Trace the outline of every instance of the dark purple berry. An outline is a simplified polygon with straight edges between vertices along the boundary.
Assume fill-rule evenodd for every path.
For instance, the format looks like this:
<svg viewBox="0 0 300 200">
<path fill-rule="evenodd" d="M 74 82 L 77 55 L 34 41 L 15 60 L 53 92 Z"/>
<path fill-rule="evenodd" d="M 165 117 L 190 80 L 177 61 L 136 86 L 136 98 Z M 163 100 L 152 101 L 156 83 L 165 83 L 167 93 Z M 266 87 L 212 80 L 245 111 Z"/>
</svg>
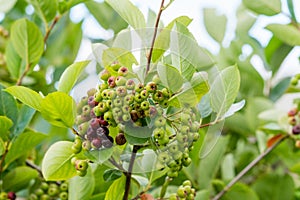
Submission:
<svg viewBox="0 0 300 200">
<path fill-rule="evenodd" d="M 124 145 L 126 143 L 126 139 L 124 133 L 119 133 L 116 137 L 115 139 L 116 143 L 116 144 L 120 145 Z"/>
<path fill-rule="evenodd" d="M 13 192 L 8 192 L 7 195 L 8 199 L 11 200 L 15 200 L 16 198 L 16 194 Z"/>
<path fill-rule="evenodd" d="M 106 139 L 102 141 L 102 145 L 106 148 L 109 148 L 113 146 L 113 143 L 108 139 Z M 109 137 L 110 137 L 110 136 L 109 135 Z"/>
<path fill-rule="evenodd" d="M 92 147 L 98 149 L 101 147 L 102 143 L 104 140 L 102 142 L 100 138 L 94 138 L 91 143 Z"/>
<path fill-rule="evenodd" d="M 109 134 L 109 131 L 107 127 L 99 127 L 96 132 L 98 136 L 102 138 L 106 138 Z"/>
<path fill-rule="evenodd" d="M 300 125 L 298 124 L 299 125 L 295 125 L 292 130 L 293 134 L 298 135 L 296 134 L 300 134 Z"/>
</svg>

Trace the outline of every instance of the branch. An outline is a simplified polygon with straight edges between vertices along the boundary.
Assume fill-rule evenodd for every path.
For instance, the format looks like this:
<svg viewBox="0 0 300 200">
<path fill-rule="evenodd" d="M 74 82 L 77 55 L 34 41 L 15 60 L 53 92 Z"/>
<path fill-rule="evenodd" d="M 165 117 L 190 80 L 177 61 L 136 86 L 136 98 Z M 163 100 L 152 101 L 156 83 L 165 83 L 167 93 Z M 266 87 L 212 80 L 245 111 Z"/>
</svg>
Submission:
<svg viewBox="0 0 300 200">
<path fill-rule="evenodd" d="M 129 165 L 128 170 L 125 174 L 126 178 L 125 188 L 125 192 L 123 198 L 123 200 L 128 200 L 129 192 L 130 188 L 131 180 L 132 171 L 137 152 L 140 147 L 136 145 L 134 145 L 133 148 L 131 157 Z"/>
<path fill-rule="evenodd" d="M 150 49 L 149 54 L 148 56 L 147 54 L 147 60 L 146 75 L 149 72 L 150 68 L 150 66 L 152 55 L 153 50 L 154 46 L 157 33 L 158 28 L 161 15 L 164 9 L 164 0 L 162 0 L 158 14 L 156 20 L 154 31 L 154 33 Z"/>
<path fill-rule="evenodd" d="M 28 160 L 26 160 L 26 165 L 34 169 L 39 173 L 42 178 L 43 176 L 41 169 L 40 170 L 39 166 L 36 165 Z"/>
<path fill-rule="evenodd" d="M 18 86 L 20 86 L 21 85 L 24 78 L 29 71 L 31 67 L 31 65 L 29 62 L 26 66 L 25 70 L 24 71 L 20 77 L 19 78 L 16 84 Z"/>
<path fill-rule="evenodd" d="M 2 178 L 1 174 L 2 176 L 3 166 L 4 162 L 8 152 L 9 151 L 10 141 L 7 141 L 5 148 L 5 152 L 4 152 L 0 161 L 0 175 Z"/>
<path fill-rule="evenodd" d="M 55 17 L 49 29 L 46 30 L 46 33 L 44 37 L 44 42 L 45 44 L 47 40 L 50 34 L 50 33 L 54 27 L 56 23 L 57 23 L 61 16 L 59 15 Z"/>
<path fill-rule="evenodd" d="M 223 190 L 218 193 L 212 200 L 219 200 L 232 186 L 236 183 L 248 172 L 260 161 L 266 156 L 282 142 L 290 136 L 288 135 L 286 135 L 284 136 L 278 140 L 278 141 L 268 148 L 254 160 L 249 164 L 235 177 L 225 186 Z"/>
</svg>

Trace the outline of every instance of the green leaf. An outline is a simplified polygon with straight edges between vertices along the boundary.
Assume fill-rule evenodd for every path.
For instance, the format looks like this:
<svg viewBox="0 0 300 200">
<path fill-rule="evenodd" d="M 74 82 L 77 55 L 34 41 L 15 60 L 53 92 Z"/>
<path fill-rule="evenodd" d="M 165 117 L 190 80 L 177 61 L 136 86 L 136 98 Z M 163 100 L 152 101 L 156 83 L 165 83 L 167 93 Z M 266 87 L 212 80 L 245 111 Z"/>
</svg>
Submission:
<svg viewBox="0 0 300 200">
<path fill-rule="evenodd" d="M 63 73 L 59 81 L 58 90 L 59 91 L 64 92 L 68 94 L 71 90 L 75 84 L 78 79 L 78 78 L 82 72 L 89 63 L 91 61 L 81 61 L 83 62 L 78 62 L 74 63 L 67 68 Z"/>
<path fill-rule="evenodd" d="M 41 105 L 41 113 L 44 119 L 45 119 L 50 123 L 56 126 L 69 128 L 73 126 L 76 115 L 76 104 L 72 97 L 71 97 L 63 92 L 54 92 L 49 94 L 42 100 Z"/>
<path fill-rule="evenodd" d="M 122 177 L 113 182 L 113 183 L 109 188 L 106 193 L 105 198 L 104 200 L 121 199 L 123 198 L 125 187 L 124 188 L 125 182 L 125 176 L 122 176 Z"/>
<path fill-rule="evenodd" d="M 226 29 L 227 19 L 225 15 L 217 15 L 216 9 L 214 8 L 205 8 L 204 11 L 204 24 L 208 33 L 209 33 L 211 37 L 217 41 L 217 42 L 222 43 L 225 33 Z"/>
<path fill-rule="evenodd" d="M 255 181 L 252 187 L 255 190 L 259 197 L 259 199 L 270 200 L 281 200 L 283 199 L 288 200 L 292 200 L 295 187 L 293 180 L 291 176 L 287 174 L 281 175 L 273 173 L 271 174 L 266 174 L 261 177 Z"/>
<path fill-rule="evenodd" d="M 115 47 L 122 48 L 127 50 L 131 50 L 132 48 L 132 31 L 131 33 L 130 29 L 125 29 L 121 31 L 116 35 L 116 36 L 112 45 L 112 47 Z"/>
<path fill-rule="evenodd" d="M 157 71 L 161 81 L 163 84 L 165 86 L 170 89 L 170 91 L 174 93 L 176 92 L 182 87 L 183 83 L 183 79 L 181 75 L 177 69 L 172 66 L 168 65 L 158 65 L 157 67 Z"/>
<path fill-rule="evenodd" d="M 240 80 L 240 75 L 237 66 L 232 66 L 226 68 L 219 73 L 211 86 L 210 97 L 211 95 L 211 108 L 217 113 L 218 117 L 222 117 L 228 110 L 233 103 L 237 95 L 239 90 Z"/>
<path fill-rule="evenodd" d="M 203 146 L 201 152 L 203 153 L 203 152 L 208 155 L 201 159 L 200 164 L 197 170 L 197 171 L 201 172 L 201 180 L 202 180 L 199 184 L 200 189 L 205 189 L 209 187 L 209 184 L 211 180 L 215 175 L 221 162 L 223 159 L 224 154 L 226 150 L 227 144 L 229 140 L 229 137 L 224 137 L 220 136 L 217 141 L 217 143 L 213 140 L 214 141 L 210 141 L 206 139 L 204 148 Z M 208 147 L 210 150 L 208 154 L 206 153 L 207 149 Z M 212 142 L 214 146 L 212 149 Z"/>
<path fill-rule="evenodd" d="M 19 100 L 26 105 L 33 108 L 38 111 L 41 111 L 41 103 L 43 99 L 38 93 L 34 91 L 27 87 L 21 86 L 12 86 L 7 88 L 6 87 L 5 91 L 16 97 Z"/>
<path fill-rule="evenodd" d="M 200 73 L 195 73 L 190 82 L 188 82 L 184 83 L 182 91 L 177 94 L 176 94 L 169 99 L 169 104 L 176 107 L 180 107 L 185 105 L 196 106 L 200 101 L 203 95 L 204 95 L 208 92 L 209 88 L 206 78 L 203 74 L 199 72 Z"/>
<path fill-rule="evenodd" d="M 0 6 L 1 4 L 0 8 L 0 12 L 6 13 L 7 12 L 13 8 L 17 1 L 18 0 L 0 0 Z"/>
<path fill-rule="evenodd" d="M 233 177 L 234 179 L 235 173 L 235 167 L 234 169 L 235 165 L 234 156 L 232 153 L 227 153 L 229 154 L 225 155 L 224 159 L 221 166 L 222 180 L 226 180 L 224 181 L 231 180 Z"/>
<path fill-rule="evenodd" d="M 293 0 L 287 0 L 288 8 L 290 14 L 293 21 L 296 22 L 297 22 L 297 19 L 295 14 Z"/>
<path fill-rule="evenodd" d="M 279 0 L 243 0 L 243 4 L 249 9 L 259 14 L 270 16 L 278 14 L 281 12 L 281 1 Z"/>
<path fill-rule="evenodd" d="M 93 175 L 91 167 L 88 167 L 87 172 L 87 173 L 84 177 L 76 176 L 70 179 L 69 182 L 69 186 L 68 191 L 69 197 L 67 198 L 74 200 L 89 200 L 93 193 L 95 184 L 95 179 Z"/>
<path fill-rule="evenodd" d="M 85 3 L 86 6 L 90 12 L 100 25 L 105 29 L 110 29 L 114 30 L 115 33 L 117 33 L 124 29 L 128 26 L 127 22 L 123 20 L 119 14 L 114 10 L 112 8 L 107 2 L 104 2 L 100 3 L 92 1 L 89 1 Z"/>
<path fill-rule="evenodd" d="M 135 29 L 141 29 L 145 28 L 146 24 L 144 16 L 141 11 L 128 0 L 121 0 L 123 1 L 115 0 L 104 0 L 131 26 Z"/>
<path fill-rule="evenodd" d="M 10 133 L 9 130 L 13 125 L 13 122 L 8 117 L 4 116 L 0 116 L 0 128 L 1 126 L 0 133 L 0 137 L 2 138 L 6 138 L 9 134 Z"/>
<path fill-rule="evenodd" d="M 271 89 L 269 97 L 271 100 L 275 102 L 276 101 L 281 97 L 282 97 L 290 85 L 290 78 L 288 78 L 290 77 L 286 78 L 282 80 L 273 87 Z"/>
<path fill-rule="evenodd" d="M 47 138 L 47 135 L 40 133 L 32 131 L 26 131 L 18 136 L 13 142 L 9 151 L 5 159 L 5 163 L 7 166 L 12 162 L 18 158 L 25 154 L 29 151 L 34 148 L 39 144 L 45 139 Z"/>
<path fill-rule="evenodd" d="M 23 73 L 25 69 L 25 67 L 24 63 L 23 63 L 21 58 L 18 54 L 14 48 L 14 47 L 11 41 L 10 40 L 7 44 L 5 54 L 7 66 L 7 68 L 13 78 L 17 79 Z"/>
<path fill-rule="evenodd" d="M 0 138 L 0 155 L 2 156 L 4 154 L 5 150 L 5 144 L 1 136 Z"/>
<path fill-rule="evenodd" d="M 103 50 L 102 59 L 103 65 L 106 67 L 113 63 L 114 61 L 118 61 L 121 65 L 123 65 L 129 69 L 129 71 L 132 71 L 132 65 L 135 64 L 137 65 L 138 63 L 137 61 L 131 52 L 127 50 L 120 48 L 112 47 L 114 48 L 110 48 Z"/>
<path fill-rule="evenodd" d="M 86 157 L 87 157 L 91 160 L 98 163 L 98 164 L 102 164 L 106 161 L 113 155 L 114 149 L 115 148 L 104 148 L 106 149 L 94 150 L 86 152 L 85 153 Z"/>
<path fill-rule="evenodd" d="M 5 88 L 1 85 L 0 86 L 0 116 L 5 116 L 9 118 L 13 121 L 14 125 L 15 125 L 18 115 L 18 110 L 16 102 L 12 95 L 2 90 Z"/>
<path fill-rule="evenodd" d="M 105 171 L 104 170 L 103 179 L 106 181 L 112 181 L 117 179 L 121 177 L 123 173 L 119 170 L 115 169 L 109 169 Z"/>
<path fill-rule="evenodd" d="M 284 43 L 279 39 L 277 37 L 273 36 L 266 47 L 264 48 L 265 52 L 266 60 L 268 61 L 270 68 L 273 71 L 273 77 L 280 68 L 282 63 L 293 48 L 293 47 L 289 45 Z"/>
<path fill-rule="evenodd" d="M 48 181 L 65 180 L 69 179 L 73 177 L 77 174 L 76 171 L 75 167 L 72 165 L 71 160 L 74 155 L 72 148 L 73 143 L 68 141 L 59 141 L 50 146 L 50 147 L 47 151 L 42 162 L 42 171 L 44 178 Z"/>
<path fill-rule="evenodd" d="M 266 26 L 266 29 L 270 30 L 274 35 L 276 37 L 283 42 L 287 44 L 292 46 L 296 46 L 300 45 L 300 32 L 295 26 L 287 24 L 270 24 Z"/>
<path fill-rule="evenodd" d="M 33 6 L 37 14 L 42 20 L 45 24 L 49 24 L 46 22 L 50 22 L 56 15 L 57 9 L 58 8 L 57 1 L 49 0 L 29 0 L 29 1 Z"/>
<path fill-rule="evenodd" d="M 178 69 L 183 76 L 189 81 L 195 71 L 202 71 L 207 68 L 212 66 L 214 62 L 213 62 L 211 57 L 207 51 L 199 46 L 197 42 L 186 26 L 176 21 L 171 33 L 170 40 L 170 52 L 172 60 L 172 65 Z"/>
<path fill-rule="evenodd" d="M 39 174 L 38 173 L 36 170 L 26 166 L 21 166 L 13 169 L 9 172 L 3 177 L 3 190 L 6 191 L 10 191 L 17 192 L 25 188 L 29 185 L 30 181 L 38 177 Z"/>
<path fill-rule="evenodd" d="M 196 195 L 195 200 L 209 200 L 210 194 L 209 190 L 199 190 L 201 191 L 197 191 Z"/>
<path fill-rule="evenodd" d="M 236 200 L 240 199 L 247 200 L 259 200 L 259 199 L 256 193 L 248 186 L 244 184 L 240 183 L 236 183 L 234 186 L 229 189 L 221 199 L 224 200 Z M 270 188 L 270 185 L 269 186 Z"/>
<path fill-rule="evenodd" d="M 247 12 L 247 10 L 244 6 L 240 6 L 237 11 L 237 22 L 236 33 L 239 37 L 244 38 L 244 37 L 248 37 L 248 33 L 249 31 L 256 21 L 255 15 L 254 17 L 252 14 L 253 13 Z"/>
<path fill-rule="evenodd" d="M 13 130 L 14 136 L 16 136 L 23 132 L 27 126 L 29 124 L 35 113 L 35 110 L 25 105 L 22 105 L 19 110 L 18 115 L 17 121 L 15 126 L 14 127 L 14 132 Z"/>
<path fill-rule="evenodd" d="M 125 133 L 125 136 L 128 143 L 132 145 L 141 145 L 148 141 L 149 138 L 144 138 L 136 137 L 131 135 L 131 132 L 128 133 L 130 134 Z"/>
<path fill-rule="evenodd" d="M 44 46 L 43 37 L 41 32 L 37 26 L 33 23 L 24 18 L 18 20 L 12 25 L 11 30 L 11 40 L 13 44 L 14 48 L 21 58 L 25 60 L 27 66 L 29 66 L 37 62 L 40 58 L 41 57 L 44 50 Z"/>
<path fill-rule="evenodd" d="M 164 52 L 168 50 L 170 45 L 170 34 L 173 27 L 176 22 L 183 24 L 184 26 L 188 26 L 191 23 L 192 19 L 191 19 L 186 16 L 182 16 L 175 19 L 170 23 L 163 29 L 161 31 L 157 37 L 154 44 L 152 56 L 152 60 L 153 62 L 157 62 L 160 57 L 164 54 Z"/>
</svg>

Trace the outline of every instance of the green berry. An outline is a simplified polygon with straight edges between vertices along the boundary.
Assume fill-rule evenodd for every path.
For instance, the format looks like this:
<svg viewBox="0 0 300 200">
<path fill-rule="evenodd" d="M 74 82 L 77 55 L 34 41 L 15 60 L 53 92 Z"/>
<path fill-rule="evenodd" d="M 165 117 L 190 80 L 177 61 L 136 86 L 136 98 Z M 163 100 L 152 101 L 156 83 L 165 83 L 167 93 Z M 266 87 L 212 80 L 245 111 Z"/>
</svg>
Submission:
<svg viewBox="0 0 300 200">
<path fill-rule="evenodd" d="M 139 103 L 141 103 L 143 101 L 143 97 L 140 95 L 142 94 L 136 93 L 134 97 L 134 100 Z"/>
<path fill-rule="evenodd" d="M 87 140 L 83 142 L 82 145 L 82 149 L 86 151 L 89 151 L 91 148 L 91 142 Z"/>
<path fill-rule="evenodd" d="M 65 182 L 60 185 L 60 190 L 63 191 L 67 191 L 68 189 L 68 183 Z"/>
<path fill-rule="evenodd" d="M 50 200 L 50 196 L 46 194 L 43 194 L 40 198 L 40 200 Z"/>
<path fill-rule="evenodd" d="M 177 144 L 171 144 L 168 148 L 169 152 L 172 154 L 174 154 L 178 152 L 178 148 Z"/>
<path fill-rule="evenodd" d="M 124 104 L 128 104 L 126 105 L 133 103 L 134 97 L 132 94 L 127 94 L 124 98 Z"/>
<path fill-rule="evenodd" d="M 154 101 L 159 102 L 163 102 L 161 101 L 165 100 L 165 98 L 162 92 L 160 91 L 156 91 L 152 97 Z"/>
<path fill-rule="evenodd" d="M 165 99 L 159 103 L 162 108 L 167 108 L 169 105 L 169 101 L 166 99 Z"/>
<path fill-rule="evenodd" d="M 72 148 L 73 153 L 76 154 L 80 153 L 82 149 L 82 140 L 80 138 L 76 138 L 71 148 Z"/>
<path fill-rule="evenodd" d="M 176 178 L 178 175 L 178 171 L 168 171 L 167 176 L 171 178 Z"/>
<path fill-rule="evenodd" d="M 125 85 L 128 90 L 132 90 L 135 89 L 135 84 L 134 80 L 131 79 L 127 80 L 127 81 Z"/>
<path fill-rule="evenodd" d="M 159 140 L 164 138 L 165 132 L 166 131 L 162 128 L 156 128 L 153 130 L 153 134 L 154 138 Z"/>
<path fill-rule="evenodd" d="M 178 200 L 177 195 L 176 194 L 172 194 L 169 196 L 169 200 Z"/>
<path fill-rule="evenodd" d="M 40 188 L 45 191 L 47 191 L 49 187 L 48 183 L 44 182 L 42 182 Z"/>
<path fill-rule="evenodd" d="M 38 196 L 35 194 L 30 194 L 29 199 L 30 200 L 38 200 Z"/>
<path fill-rule="evenodd" d="M 81 171 L 77 170 L 77 174 L 78 176 L 83 177 L 87 174 L 87 170 L 83 171 Z"/>
<path fill-rule="evenodd" d="M 123 114 L 122 116 L 122 120 L 125 122 L 127 122 L 131 120 L 130 114 Z"/>
<path fill-rule="evenodd" d="M 186 180 L 181 184 L 184 186 L 190 186 L 191 188 L 192 184 L 190 180 Z"/>
<path fill-rule="evenodd" d="M 291 79 L 291 85 L 296 86 L 297 86 L 298 82 L 298 79 L 295 77 Z"/>
<path fill-rule="evenodd" d="M 6 192 L 1 192 L 0 195 L 0 200 L 7 200 L 8 196 Z"/>
<path fill-rule="evenodd" d="M 158 159 L 161 163 L 165 163 L 169 162 L 170 158 L 169 154 L 166 152 L 162 152 L 158 155 Z"/>
<path fill-rule="evenodd" d="M 75 166 L 76 170 L 81 171 L 86 171 L 88 167 L 88 164 L 86 160 L 78 160 L 77 159 L 76 164 Z"/>
<path fill-rule="evenodd" d="M 182 152 L 178 151 L 173 154 L 172 155 L 172 156 L 174 160 L 178 160 L 182 159 L 182 154 L 183 156 Z"/>
<path fill-rule="evenodd" d="M 166 125 L 166 119 L 162 116 L 160 116 L 156 118 L 154 124 L 156 127 L 162 127 Z"/>
<path fill-rule="evenodd" d="M 157 84 L 161 82 L 161 81 L 158 75 L 157 74 L 153 76 L 152 81 Z"/>
<path fill-rule="evenodd" d="M 108 79 L 111 75 L 109 71 L 105 69 L 105 70 L 102 71 L 100 75 L 100 78 L 105 81 L 109 80 Z"/>
<path fill-rule="evenodd" d="M 135 86 L 135 90 L 138 94 L 139 93 L 144 89 L 144 85 L 141 83 L 140 83 Z"/>
<path fill-rule="evenodd" d="M 124 86 L 126 84 L 127 80 L 127 79 L 121 76 L 118 76 L 115 81 L 116 85 L 119 86 Z"/>
<path fill-rule="evenodd" d="M 142 90 L 140 93 L 140 94 L 144 100 L 145 99 L 149 96 L 149 94 L 147 90 Z"/>
<path fill-rule="evenodd" d="M 167 88 L 163 88 L 161 91 L 163 94 L 167 99 L 170 98 L 170 93 L 168 89 Z"/>
<path fill-rule="evenodd" d="M 190 165 L 192 161 L 190 157 L 184 159 L 183 160 L 182 164 L 186 167 Z"/>
<path fill-rule="evenodd" d="M 170 139 L 169 138 L 167 134 L 166 135 L 165 133 L 163 138 L 158 140 L 159 145 L 163 146 L 168 144 Z"/>
<path fill-rule="evenodd" d="M 193 194 L 188 194 L 187 198 L 185 199 L 188 200 L 194 200 L 195 199 L 195 195 Z"/>
<path fill-rule="evenodd" d="M 181 198 L 185 198 L 187 195 L 186 191 L 184 187 L 180 186 L 177 191 L 177 195 Z"/>
<path fill-rule="evenodd" d="M 48 191 L 48 195 L 52 197 L 57 195 L 59 193 L 59 189 L 56 187 L 49 187 Z"/>
<path fill-rule="evenodd" d="M 127 91 L 126 87 L 122 86 L 118 86 L 116 90 L 116 94 L 120 97 L 123 97 L 127 95 Z"/>
<path fill-rule="evenodd" d="M 108 112 L 105 112 L 104 116 L 104 120 L 108 122 L 114 121 L 113 120 L 113 115 L 111 111 L 106 111 Z"/>
<path fill-rule="evenodd" d="M 113 106 L 116 107 L 120 107 L 124 104 L 123 103 L 121 98 L 117 98 L 113 100 Z"/>
<path fill-rule="evenodd" d="M 35 190 L 34 193 L 38 196 L 40 196 L 44 194 L 44 193 L 43 189 L 39 188 Z"/>
<path fill-rule="evenodd" d="M 118 107 L 114 107 L 112 110 L 113 116 L 114 118 L 118 118 L 118 117 L 122 116 L 122 110 Z"/>
<path fill-rule="evenodd" d="M 59 198 L 62 200 L 67 200 L 68 198 L 68 193 L 66 192 L 62 192 L 59 194 Z"/>
<path fill-rule="evenodd" d="M 148 110 L 150 105 L 148 101 L 143 101 L 141 104 L 141 108 L 144 110 Z"/>
</svg>

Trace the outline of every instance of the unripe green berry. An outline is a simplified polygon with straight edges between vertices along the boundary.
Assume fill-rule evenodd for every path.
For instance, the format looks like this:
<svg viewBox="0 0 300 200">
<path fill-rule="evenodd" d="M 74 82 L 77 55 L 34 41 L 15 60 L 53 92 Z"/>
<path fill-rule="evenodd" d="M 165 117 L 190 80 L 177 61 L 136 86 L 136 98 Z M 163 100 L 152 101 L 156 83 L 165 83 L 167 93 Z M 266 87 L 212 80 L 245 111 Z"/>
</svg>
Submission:
<svg viewBox="0 0 300 200">
<path fill-rule="evenodd" d="M 48 195 L 52 197 L 57 195 L 59 192 L 58 188 L 54 187 L 49 187 L 48 191 Z"/>
<path fill-rule="evenodd" d="M 76 138 L 71 148 L 72 148 L 73 153 L 76 154 L 80 153 L 82 149 L 82 143 L 81 139 L 77 138 Z"/>
<path fill-rule="evenodd" d="M 134 90 L 135 88 L 135 84 L 134 80 L 131 79 L 127 80 L 127 81 L 125 85 L 128 90 Z"/>
<path fill-rule="evenodd" d="M 169 152 L 172 154 L 174 154 L 178 152 L 178 148 L 177 144 L 171 144 L 168 148 Z"/>
<path fill-rule="evenodd" d="M 189 158 L 185 158 L 182 163 L 185 167 L 189 166 L 190 165 L 192 161 L 191 158 L 187 157 Z"/>
<path fill-rule="evenodd" d="M 96 88 L 92 88 L 88 90 L 87 93 L 88 97 L 93 96 L 96 94 L 97 90 Z"/>
<path fill-rule="evenodd" d="M 169 200 L 178 200 L 177 195 L 176 194 L 172 194 L 169 196 Z"/>
<path fill-rule="evenodd" d="M 182 154 L 183 156 L 182 152 L 178 151 L 173 154 L 172 155 L 172 156 L 174 160 L 178 160 L 182 159 Z"/>
<path fill-rule="evenodd" d="M 124 86 L 126 84 L 127 80 L 127 79 L 121 76 L 119 76 L 117 77 L 115 82 L 117 86 Z"/>
<path fill-rule="evenodd" d="M 153 76 L 152 81 L 157 84 L 161 82 L 161 81 L 158 75 L 157 74 Z"/>
<path fill-rule="evenodd" d="M 105 69 L 105 70 L 102 71 L 100 75 L 100 78 L 105 81 L 109 80 L 108 79 L 111 75 L 109 71 Z"/>
<path fill-rule="evenodd" d="M 148 91 L 144 89 L 144 90 L 141 91 L 140 94 L 143 99 L 146 99 L 149 95 Z"/>
<path fill-rule="evenodd" d="M 187 200 L 194 200 L 195 199 L 195 195 L 191 193 L 190 195 L 189 193 L 186 199 Z"/>
<path fill-rule="evenodd" d="M 161 163 L 168 163 L 170 159 L 170 157 L 168 153 L 166 152 L 161 152 L 160 154 L 159 152 L 158 159 Z"/>
<path fill-rule="evenodd" d="M 60 185 L 60 190 L 63 191 L 67 191 L 68 189 L 68 183 L 65 182 Z"/>
<path fill-rule="evenodd" d="M 143 101 L 141 104 L 141 108 L 144 110 L 148 110 L 150 105 L 148 101 Z"/>
<path fill-rule="evenodd" d="M 87 170 L 83 171 L 81 171 L 77 170 L 77 174 L 78 176 L 83 177 L 87 174 Z"/>
<path fill-rule="evenodd" d="M 75 166 L 76 170 L 81 171 L 86 171 L 88 167 L 88 164 L 86 160 L 78 160 L 77 159 L 76 164 Z"/>
<path fill-rule="evenodd" d="M 43 194 L 40 198 L 40 200 L 50 200 L 50 196 L 46 194 Z"/>
<path fill-rule="evenodd" d="M 165 132 L 166 131 L 162 128 L 156 128 L 153 130 L 153 134 L 154 138 L 159 140 L 164 138 Z"/>
<path fill-rule="evenodd" d="M 122 116 L 122 120 L 125 122 L 127 122 L 131 120 L 130 114 L 123 114 Z"/>
<path fill-rule="evenodd" d="M 104 120 L 109 122 L 113 121 L 113 115 L 111 111 L 108 111 L 104 113 Z"/>
<path fill-rule="evenodd" d="M 162 116 L 160 116 L 156 118 L 154 124 L 156 127 L 164 127 L 166 124 L 166 119 Z"/>
<path fill-rule="evenodd" d="M 35 190 L 34 193 L 38 196 L 40 196 L 44 194 L 44 193 L 43 189 L 39 188 Z"/>
<path fill-rule="evenodd" d="M 159 145 L 163 146 L 168 144 L 170 139 L 169 138 L 167 134 L 166 135 L 165 133 L 163 138 L 158 140 Z"/>
<path fill-rule="evenodd" d="M 62 192 L 59 194 L 59 198 L 62 200 L 67 200 L 68 198 L 68 193 L 66 192 Z"/>
<path fill-rule="evenodd" d="M 163 88 L 161 91 L 163 94 L 167 99 L 170 98 L 170 93 L 168 89 L 167 88 Z"/>
<path fill-rule="evenodd" d="M 152 97 L 154 101 L 158 102 L 162 102 L 165 98 L 162 92 L 160 91 L 156 91 L 153 95 Z"/>
<path fill-rule="evenodd" d="M 185 186 L 184 187 L 184 188 L 187 194 L 191 193 L 191 186 L 187 185 Z"/>
<path fill-rule="evenodd" d="M 138 83 L 135 87 L 135 91 L 138 93 L 139 93 L 144 89 L 144 85 L 142 83 Z"/>
<path fill-rule="evenodd" d="M 124 104 L 130 105 L 129 104 L 133 103 L 134 97 L 132 94 L 127 94 L 124 98 Z"/>
<path fill-rule="evenodd" d="M 38 196 L 35 194 L 30 194 L 29 199 L 30 200 L 38 200 Z"/>
<path fill-rule="evenodd" d="M 297 86 L 298 82 L 298 79 L 295 77 L 291 79 L 291 85 L 296 86 Z"/>
<path fill-rule="evenodd" d="M 127 91 L 126 87 L 122 86 L 118 86 L 116 90 L 116 94 L 120 97 L 123 97 L 127 95 Z"/>
<path fill-rule="evenodd" d="M 123 104 L 123 102 L 121 98 L 117 98 L 113 100 L 113 106 L 116 107 L 121 107 Z"/>
<path fill-rule="evenodd" d="M 178 175 L 178 171 L 168 171 L 167 176 L 171 178 L 176 178 Z"/>
<path fill-rule="evenodd" d="M 181 184 L 184 186 L 190 186 L 191 188 L 192 184 L 190 180 L 186 180 Z"/>
<path fill-rule="evenodd" d="M 148 92 L 153 93 L 157 90 L 157 84 L 154 82 L 150 82 L 148 83 L 147 83 L 146 87 L 145 87 Z"/>
<path fill-rule="evenodd" d="M 184 198 L 188 195 L 187 194 L 184 187 L 180 186 L 177 191 L 177 193 L 178 197 L 183 198 Z"/>
<path fill-rule="evenodd" d="M 134 97 L 134 100 L 139 103 L 143 101 L 144 100 L 142 96 L 138 93 L 136 93 Z"/>
<path fill-rule="evenodd" d="M 42 182 L 40 188 L 45 191 L 47 191 L 49 187 L 48 183 L 44 182 Z"/>
</svg>

